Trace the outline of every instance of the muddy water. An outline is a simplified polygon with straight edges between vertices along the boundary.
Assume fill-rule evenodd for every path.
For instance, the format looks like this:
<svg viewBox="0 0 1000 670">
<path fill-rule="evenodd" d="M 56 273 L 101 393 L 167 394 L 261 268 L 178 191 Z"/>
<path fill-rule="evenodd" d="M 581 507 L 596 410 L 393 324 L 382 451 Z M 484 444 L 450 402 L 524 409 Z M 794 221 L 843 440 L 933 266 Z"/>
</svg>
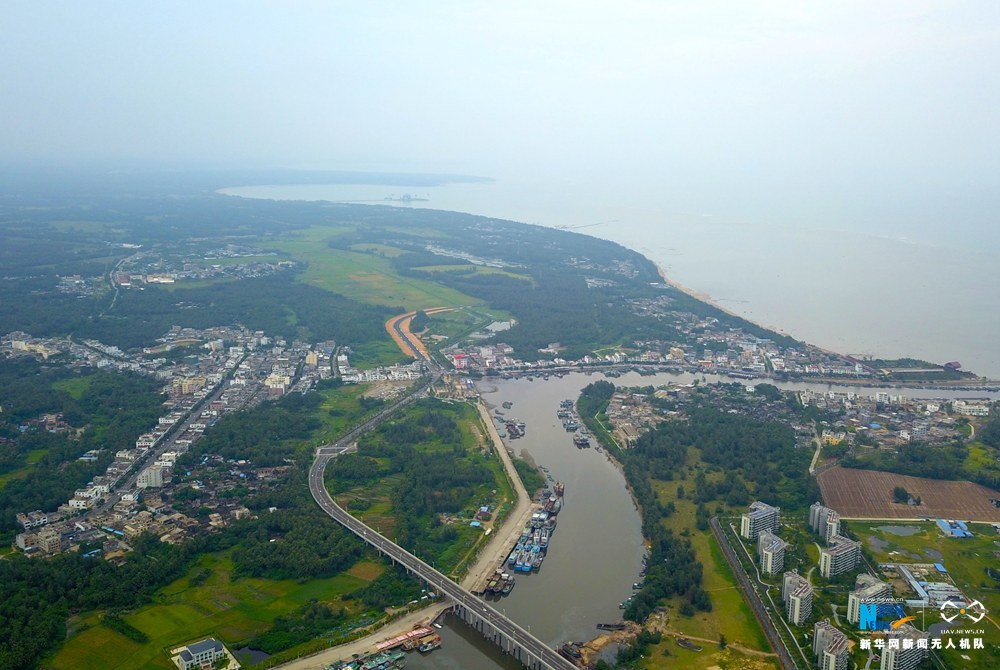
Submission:
<svg viewBox="0 0 1000 670">
<path fill-rule="evenodd" d="M 569 640 L 587 640 L 597 635 L 596 623 L 620 621 L 619 603 L 632 593 L 631 585 L 639 579 L 644 549 L 639 515 L 626 488 L 624 478 L 607 456 L 594 448 L 578 449 L 556 415 L 560 399 L 575 399 L 583 387 L 603 376 L 574 374 L 563 378 L 484 381 L 480 387 L 484 400 L 497 409 L 507 400 L 514 405 L 504 415 L 526 422 L 526 436 L 508 442 L 517 455 L 526 450 L 538 465 L 547 467 L 553 478 L 566 484 L 564 506 L 540 572 L 526 575 L 519 572 L 513 593 L 494 604 L 543 641 L 554 646 Z M 449 617 L 442 632 L 443 647 L 426 656 L 409 655 L 407 668 L 450 668 L 502 669 L 519 667 L 458 620 Z"/>
</svg>

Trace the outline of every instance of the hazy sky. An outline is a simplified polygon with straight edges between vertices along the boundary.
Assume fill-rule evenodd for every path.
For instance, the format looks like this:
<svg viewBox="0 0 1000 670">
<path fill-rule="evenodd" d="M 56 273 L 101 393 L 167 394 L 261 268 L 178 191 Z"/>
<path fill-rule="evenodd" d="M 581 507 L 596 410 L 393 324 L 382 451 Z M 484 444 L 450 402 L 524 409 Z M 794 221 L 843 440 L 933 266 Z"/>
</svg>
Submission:
<svg viewBox="0 0 1000 670">
<path fill-rule="evenodd" d="M 739 2 L 462 2 L 6 2 L 0 16 L 0 160 L 11 162 L 148 162 L 461 172 L 488 176 L 519 175 L 622 181 L 645 175 L 650 183 L 699 179 L 731 184 L 847 185 L 857 188 L 993 189 L 1000 173 L 1000 3 L 920 0 Z"/>
</svg>

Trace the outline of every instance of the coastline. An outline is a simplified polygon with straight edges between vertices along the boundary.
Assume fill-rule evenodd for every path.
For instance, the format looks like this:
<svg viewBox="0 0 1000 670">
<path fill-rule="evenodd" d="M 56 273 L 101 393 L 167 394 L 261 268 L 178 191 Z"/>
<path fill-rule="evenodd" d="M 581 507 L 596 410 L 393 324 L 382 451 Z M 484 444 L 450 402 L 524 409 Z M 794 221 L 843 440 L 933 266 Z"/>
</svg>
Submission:
<svg viewBox="0 0 1000 670">
<path fill-rule="evenodd" d="M 736 313 L 729 309 L 724 307 L 712 299 L 708 294 L 694 290 L 668 277 L 664 268 L 661 264 L 657 263 L 640 252 L 636 251 L 638 253 L 655 266 L 660 277 L 664 283 L 698 301 L 706 304 L 730 316 L 747 321 L 765 329 L 780 332 L 778 329 L 752 321 L 746 317 Z"/>
<path fill-rule="evenodd" d="M 810 349 L 843 359 L 848 360 L 846 353 L 829 349 L 787 331 L 780 327 L 763 323 L 722 305 L 709 294 L 685 285 L 669 277 L 662 265 L 631 246 L 620 242 L 616 243 L 638 254 L 653 265 L 663 283 L 680 292 L 727 315 L 776 334 L 794 339 Z M 264 188 L 268 186 L 242 186 L 215 187 L 214 192 L 219 195 L 253 200 L 258 199 L 281 201 L 314 202 L 318 200 L 332 202 L 323 198 L 312 199 L 276 194 L 260 195 L 232 192 L 239 189 L 252 188 Z M 492 215 L 466 210 L 450 208 L 444 205 L 425 208 L 429 210 L 488 217 Z M 974 375 L 975 384 L 1000 382 L 1000 376 L 996 380 L 988 374 L 984 375 L 973 372 L 978 366 L 974 363 L 971 369 L 964 369 Z M 525 223 L 512 218 L 505 220 L 522 225 L 537 226 L 558 232 L 559 227 L 536 223 Z M 356 203 L 368 206 L 399 206 L 392 201 L 382 202 Z M 924 387 L 925 383 L 908 381 L 900 384 Z M 601 239 L 580 231 L 575 232 L 593 239 Z M 933 357 L 929 357 L 924 359 L 940 367 Z M 903 352 L 903 357 L 912 355 L 908 352 Z M 891 355 L 882 353 L 877 355 L 891 357 Z M 838 379 L 837 383 L 845 382 Z M 919 358 L 918 354 L 911 354 Z"/>
</svg>

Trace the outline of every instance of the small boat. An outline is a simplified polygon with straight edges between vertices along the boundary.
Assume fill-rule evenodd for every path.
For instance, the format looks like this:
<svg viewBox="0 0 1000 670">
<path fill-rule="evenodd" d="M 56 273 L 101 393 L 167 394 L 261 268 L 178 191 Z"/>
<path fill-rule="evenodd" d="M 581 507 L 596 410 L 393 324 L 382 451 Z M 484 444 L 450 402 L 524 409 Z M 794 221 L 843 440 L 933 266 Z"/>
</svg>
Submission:
<svg viewBox="0 0 1000 670">
<path fill-rule="evenodd" d="M 428 653 L 440 647 L 441 643 L 441 639 L 439 635 L 434 635 L 432 639 L 422 642 L 418 648 L 418 651 L 422 653 Z"/>
</svg>

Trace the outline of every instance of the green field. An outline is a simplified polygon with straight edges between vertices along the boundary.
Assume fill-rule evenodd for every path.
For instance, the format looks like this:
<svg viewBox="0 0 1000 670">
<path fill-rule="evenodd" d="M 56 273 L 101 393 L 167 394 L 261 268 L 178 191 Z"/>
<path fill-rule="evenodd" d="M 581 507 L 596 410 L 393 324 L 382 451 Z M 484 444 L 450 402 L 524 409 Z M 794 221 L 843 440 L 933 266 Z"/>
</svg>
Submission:
<svg viewBox="0 0 1000 670">
<path fill-rule="evenodd" d="M 341 596 L 362 587 L 380 574 L 383 567 L 363 560 L 346 573 L 331 578 L 306 581 L 250 579 L 231 580 L 232 564 L 227 555 L 212 554 L 201 557 L 200 564 L 187 575 L 157 592 L 154 603 L 122 617 L 130 624 L 149 636 L 150 641 L 141 645 L 99 624 L 100 613 L 91 613 L 70 622 L 71 629 L 76 631 L 45 667 L 70 670 L 93 669 L 129 670 L 143 668 L 172 668 L 167 652 L 170 648 L 213 635 L 231 647 L 268 629 L 275 618 L 289 613 L 313 599 L 345 607 L 350 611 L 362 606 L 355 601 L 342 601 Z M 190 586 L 190 576 L 203 569 L 212 570 L 210 577 L 200 586 Z"/>
<path fill-rule="evenodd" d="M 406 251 L 397 247 L 374 243 L 361 243 L 349 246 L 353 250 L 362 253 L 367 253 L 392 258 L 398 257 L 406 253 Z"/>
<path fill-rule="evenodd" d="M 446 344 L 460 339 L 475 331 L 479 330 L 495 321 L 507 321 L 511 319 L 510 315 L 499 310 L 488 310 L 484 307 L 476 307 L 438 313 L 431 315 L 428 323 L 427 336 L 422 337 L 426 345 L 433 346 L 431 336 L 441 336 L 447 338 Z"/>
<path fill-rule="evenodd" d="M 389 259 L 381 255 L 331 248 L 327 242 L 337 234 L 344 232 L 345 228 L 315 227 L 269 245 L 292 255 L 297 260 L 308 263 L 308 268 L 301 276 L 301 280 L 329 291 L 348 296 L 356 300 L 373 304 L 402 307 L 406 310 L 481 304 L 482 301 L 428 280 L 403 277 L 396 272 Z M 363 244 L 361 248 L 368 249 L 373 245 Z"/>
<path fill-rule="evenodd" d="M 0 488 L 2 488 L 8 481 L 25 477 L 32 469 L 37 462 L 49 451 L 45 449 L 37 449 L 28 452 L 25 456 L 25 466 L 16 470 L 11 471 L 0 476 Z"/>
<path fill-rule="evenodd" d="M 96 234 L 107 234 L 113 232 L 123 232 L 121 229 L 115 228 L 112 224 L 101 221 L 69 220 L 51 221 L 52 226 L 58 230 L 63 232 L 67 231 L 82 232 Z"/>
<path fill-rule="evenodd" d="M 481 275 L 502 275 L 535 284 L 533 279 L 527 275 L 510 272 L 501 268 L 474 264 L 447 264 L 443 265 L 422 266 L 413 268 L 415 270 L 431 273 L 464 272 L 470 272 Z"/>
<path fill-rule="evenodd" d="M 58 380 L 52 384 L 53 389 L 66 392 L 73 398 L 77 400 L 81 399 L 90 387 L 92 377 L 88 376 L 74 376 L 64 379 Z"/>
<path fill-rule="evenodd" d="M 699 612 L 688 618 L 679 613 L 682 598 L 675 597 L 666 602 L 666 621 L 654 614 L 655 627 L 664 631 L 717 642 L 723 635 L 730 646 L 725 651 L 716 644 L 698 641 L 704 648 L 700 653 L 677 646 L 675 638 L 666 636 L 644 664 L 644 668 L 776 668 L 773 657 L 740 652 L 739 648 L 770 653 L 770 648 L 748 605 L 744 601 L 731 570 L 709 531 L 698 530 L 696 524 L 696 504 L 689 498 L 694 489 L 693 476 L 701 466 L 697 449 L 689 449 L 687 465 L 689 473 L 685 481 L 653 482 L 662 505 L 673 501 L 676 511 L 663 522 L 679 535 L 688 534 L 698 560 L 703 565 L 703 587 L 710 597 L 713 608 L 711 612 Z M 678 487 L 685 487 L 685 497 L 678 497 Z"/>
<path fill-rule="evenodd" d="M 332 389 L 325 389 L 319 392 L 325 397 L 317 417 L 325 424 L 315 439 L 319 444 L 331 441 L 361 421 L 366 415 L 375 413 L 377 408 L 364 409 L 360 404 L 360 398 L 372 390 L 373 384 L 356 384 L 340 386 Z"/>
</svg>

